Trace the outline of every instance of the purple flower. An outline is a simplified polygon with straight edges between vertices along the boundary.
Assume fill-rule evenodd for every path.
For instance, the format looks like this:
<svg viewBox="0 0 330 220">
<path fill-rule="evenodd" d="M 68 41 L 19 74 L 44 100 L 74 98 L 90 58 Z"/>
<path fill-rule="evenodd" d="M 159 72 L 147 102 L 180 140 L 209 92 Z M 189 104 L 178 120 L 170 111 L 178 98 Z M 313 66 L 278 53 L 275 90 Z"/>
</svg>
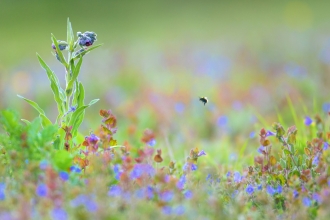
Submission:
<svg viewBox="0 0 330 220">
<path fill-rule="evenodd" d="M 87 139 L 89 143 L 94 144 L 96 144 L 99 140 L 99 136 L 98 138 L 95 134 L 91 134 L 88 138 L 89 139 Z"/>
<path fill-rule="evenodd" d="M 262 184 L 260 184 L 257 186 L 257 190 L 260 190 L 258 191 L 262 190 Z"/>
<path fill-rule="evenodd" d="M 84 205 L 88 212 L 96 212 L 98 208 L 97 203 L 91 199 L 88 199 L 85 203 Z"/>
<path fill-rule="evenodd" d="M 192 171 L 196 171 L 198 167 L 197 166 L 196 164 L 192 163 L 191 165 L 191 169 Z"/>
<path fill-rule="evenodd" d="M 240 173 L 236 171 L 234 174 L 234 182 L 238 183 L 241 182 L 242 178 L 243 178 L 240 174 Z"/>
<path fill-rule="evenodd" d="M 169 202 L 173 199 L 174 195 L 175 194 L 171 191 L 166 191 L 164 192 L 159 195 L 161 200 L 165 202 Z"/>
<path fill-rule="evenodd" d="M 229 170 L 226 175 L 227 178 L 231 176 L 231 172 Z"/>
<path fill-rule="evenodd" d="M 122 192 L 122 190 L 119 186 L 115 185 L 114 185 L 112 186 L 111 186 L 108 192 L 108 196 L 114 197 L 118 197 L 121 196 Z"/>
<path fill-rule="evenodd" d="M 268 195 L 269 193 L 272 197 L 276 192 L 276 191 L 272 186 L 268 185 L 266 188 Z"/>
<path fill-rule="evenodd" d="M 184 206 L 180 205 L 176 207 L 174 211 L 176 215 L 183 215 L 185 211 Z"/>
<path fill-rule="evenodd" d="M 162 212 L 166 215 L 170 215 L 172 211 L 172 208 L 169 206 L 165 206 L 162 208 Z"/>
<path fill-rule="evenodd" d="M 296 199 L 299 195 L 298 191 L 296 190 L 294 190 L 293 193 L 293 197 Z"/>
<path fill-rule="evenodd" d="M 70 202 L 71 206 L 75 208 L 76 207 L 85 205 L 85 203 L 89 200 L 88 196 L 81 194 L 83 195 L 79 195 Z"/>
<path fill-rule="evenodd" d="M 182 175 L 177 183 L 177 185 L 176 185 L 178 189 L 183 189 L 184 186 L 186 182 L 186 178 L 185 175 Z"/>
<path fill-rule="evenodd" d="M 69 174 L 68 173 L 64 171 L 60 171 L 59 175 L 60 177 L 63 181 L 67 181 L 69 178 Z"/>
<path fill-rule="evenodd" d="M 324 103 L 322 106 L 323 111 L 326 113 L 328 113 L 330 110 L 330 103 Z"/>
<path fill-rule="evenodd" d="M 66 211 L 64 209 L 60 208 L 54 208 L 52 211 L 52 219 L 57 220 L 66 220 L 68 219 L 68 215 Z"/>
<path fill-rule="evenodd" d="M 310 117 L 306 116 L 304 120 L 304 124 L 307 126 L 310 126 L 311 125 L 313 121 Z"/>
<path fill-rule="evenodd" d="M 304 206 L 308 207 L 311 206 L 311 201 L 308 197 L 304 197 L 302 200 Z"/>
<path fill-rule="evenodd" d="M 58 41 L 58 46 L 61 51 L 66 49 L 66 48 L 68 45 L 66 42 Z M 53 44 L 52 42 L 52 47 L 55 51 L 56 47 L 54 43 Z"/>
<path fill-rule="evenodd" d="M 180 114 L 182 114 L 183 113 L 185 109 L 185 105 L 183 103 L 179 102 L 177 103 L 175 103 L 175 111 Z"/>
<path fill-rule="evenodd" d="M 188 163 L 188 162 L 184 164 L 183 169 L 184 171 L 188 171 L 186 170 L 189 169 L 192 171 L 198 170 L 196 169 L 198 168 L 196 164 L 192 163 Z"/>
<path fill-rule="evenodd" d="M 250 196 L 254 191 L 254 189 L 252 185 L 248 185 L 246 189 L 246 191 Z"/>
<path fill-rule="evenodd" d="M 39 168 L 43 170 L 45 170 L 48 164 L 49 163 L 45 160 L 42 160 L 39 164 Z"/>
<path fill-rule="evenodd" d="M 225 127 L 227 125 L 228 121 L 228 117 L 226 116 L 220 116 L 217 120 L 217 125 L 220 127 Z"/>
<path fill-rule="evenodd" d="M 193 194 L 191 190 L 187 190 L 184 194 L 184 195 L 186 199 L 191 199 L 193 196 Z"/>
<path fill-rule="evenodd" d="M 156 144 L 156 140 L 155 139 L 151 139 L 147 144 L 151 147 L 154 147 Z"/>
<path fill-rule="evenodd" d="M 120 176 L 122 172 L 121 170 L 120 172 L 120 165 L 116 164 L 115 163 L 113 170 L 115 175 L 115 179 L 119 180 Z"/>
<path fill-rule="evenodd" d="M 277 133 L 272 132 L 268 130 L 267 129 L 266 136 L 266 137 L 273 136 L 277 135 L 275 134 Z"/>
<path fill-rule="evenodd" d="M 96 42 L 96 37 L 97 35 L 93 32 L 86 31 L 86 32 L 82 34 L 83 33 L 79 32 L 77 34 L 79 38 L 79 45 L 82 46 L 87 46 L 87 47 L 92 45 L 94 42 L 95 40 Z"/>
<path fill-rule="evenodd" d="M 81 171 L 81 169 L 79 167 L 75 166 L 71 166 L 70 169 L 71 173 L 72 172 L 80 173 Z"/>
<path fill-rule="evenodd" d="M 36 189 L 36 193 L 39 197 L 43 197 L 47 196 L 48 189 L 46 185 L 46 184 L 41 183 L 41 184 L 38 185 Z"/>
<path fill-rule="evenodd" d="M 319 205 L 321 202 L 321 198 L 319 194 L 315 193 L 314 192 L 312 196 L 313 200 L 315 200 Z"/>
<path fill-rule="evenodd" d="M 276 190 L 277 193 L 280 194 L 282 193 L 282 186 L 280 185 L 279 184 Z"/>
<path fill-rule="evenodd" d="M 266 147 L 262 146 L 260 146 L 257 151 L 258 151 L 261 155 L 264 151 L 265 153 Z"/>
<path fill-rule="evenodd" d="M 206 155 L 205 151 L 203 150 L 198 153 L 198 157 L 205 155 Z"/>
<path fill-rule="evenodd" d="M 132 171 L 130 176 L 132 179 L 136 179 L 141 177 L 144 174 L 146 174 L 150 176 L 154 176 L 155 174 L 155 170 L 151 165 L 147 164 L 135 164 L 135 165 Z"/>
<path fill-rule="evenodd" d="M 313 165 L 317 166 L 319 163 L 319 157 L 321 156 L 317 155 L 316 155 L 313 160 L 312 163 Z"/>
<path fill-rule="evenodd" d="M 6 184 L 4 183 L 0 183 L 0 199 L 1 201 L 5 199 L 6 195 L 5 197 L 5 192 Z"/>
<path fill-rule="evenodd" d="M 251 138 L 251 139 L 255 137 L 255 132 L 253 131 L 249 134 L 249 138 Z"/>
<path fill-rule="evenodd" d="M 326 142 L 324 142 L 323 145 L 323 150 L 327 150 L 329 148 L 329 144 Z"/>
</svg>

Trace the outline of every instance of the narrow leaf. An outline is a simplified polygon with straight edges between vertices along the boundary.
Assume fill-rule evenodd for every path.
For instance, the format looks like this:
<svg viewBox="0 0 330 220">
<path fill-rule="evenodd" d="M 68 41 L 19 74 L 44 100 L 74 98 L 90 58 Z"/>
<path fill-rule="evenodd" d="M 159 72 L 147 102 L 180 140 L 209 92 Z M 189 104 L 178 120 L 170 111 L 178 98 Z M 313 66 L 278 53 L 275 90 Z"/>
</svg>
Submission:
<svg viewBox="0 0 330 220">
<path fill-rule="evenodd" d="M 67 42 L 69 45 L 70 51 L 74 50 L 73 49 L 74 41 L 74 36 L 72 26 L 70 21 L 68 17 L 67 22 Z"/>
<path fill-rule="evenodd" d="M 31 124 L 31 122 L 25 119 L 21 119 L 21 121 L 22 121 L 27 125 Z"/>
<path fill-rule="evenodd" d="M 44 114 L 40 114 L 39 117 L 40 117 L 42 121 L 41 122 L 43 127 L 45 127 L 49 125 L 52 125 L 52 123 Z"/>
<path fill-rule="evenodd" d="M 82 63 L 82 58 L 81 56 L 75 68 L 74 69 L 72 77 L 69 82 L 66 89 L 69 90 L 67 89 L 72 89 L 73 85 L 77 78 L 79 74 Z"/>
<path fill-rule="evenodd" d="M 45 115 L 45 112 L 41 109 L 37 103 L 31 100 L 25 98 L 19 95 L 17 95 L 18 97 L 23 99 L 27 102 L 33 107 L 41 114 Z"/>
<path fill-rule="evenodd" d="M 56 48 L 56 51 L 59 57 L 62 64 L 67 68 L 68 68 L 68 65 L 64 57 L 62 52 L 59 48 L 57 40 L 53 34 L 51 34 L 51 38 Z"/>
</svg>

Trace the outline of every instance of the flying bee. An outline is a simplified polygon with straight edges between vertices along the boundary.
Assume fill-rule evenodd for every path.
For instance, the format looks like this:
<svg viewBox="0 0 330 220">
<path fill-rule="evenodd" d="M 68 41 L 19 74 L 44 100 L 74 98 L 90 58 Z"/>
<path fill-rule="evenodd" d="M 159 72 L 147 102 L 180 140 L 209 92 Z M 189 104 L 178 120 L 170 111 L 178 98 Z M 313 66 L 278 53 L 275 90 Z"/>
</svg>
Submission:
<svg viewBox="0 0 330 220">
<path fill-rule="evenodd" d="M 202 103 L 203 101 L 204 106 L 208 101 L 207 97 L 201 97 L 199 99 Z"/>
</svg>

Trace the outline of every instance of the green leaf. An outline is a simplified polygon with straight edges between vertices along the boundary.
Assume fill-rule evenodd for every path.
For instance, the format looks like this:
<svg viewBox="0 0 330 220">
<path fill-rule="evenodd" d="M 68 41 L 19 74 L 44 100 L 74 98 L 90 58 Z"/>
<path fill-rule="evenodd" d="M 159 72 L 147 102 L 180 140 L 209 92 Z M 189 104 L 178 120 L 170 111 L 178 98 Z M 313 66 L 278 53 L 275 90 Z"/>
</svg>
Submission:
<svg viewBox="0 0 330 220">
<path fill-rule="evenodd" d="M 68 90 L 72 89 L 73 85 L 77 78 L 79 74 L 82 63 L 82 59 L 83 60 L 81 56 L 80 58 L 75 68 L 74 68 L 72 77 L 69 82 L 67 86 L 66 90 Z"/>
<path fill-rule="evenodd" d="M 83 86 L 81 82 L 79 82 L 79 96 L 77 97 L 77 101 L 78 107 L 82 106 L 84 105 L 85 91 Z"/>
<path fill-rule="evenodd" d="M 37 53 L 37 57 L 41 66 L 46 72 L 49 80 L 51 84 L 51 88 L 54 95 L 54 98 L 57 104 L 59 114 L 64 114 L 63 102 L 66 98 L 66 97 L 63 90 L 60 85 L 59 81 L 57 77 L 54 73 L 38 54 Z"/>
<path fill-rule="evenodd" d="M 21 121 L 22 121 L 27 125 L 29 125 L 31 122 L 25 119 L 21 119 Z"/>
<path fill-rule="evenodd" d="M 86 108 L 96 103 L 100 99 L 94 99 L 87 105 L 82 106 L 77 109 L 76 110 L 72 115 L 69 124 L 69 126 L 72 126 L 72 133 L 74 138 L 76 133 L 76 132 L 78 129 L 78 127 L 81 123 L 83 119 L 84 118 L 80 118 L 81 116 L 82 115 L 83 115 Z"/>
<path fill-rule="evenodd" d="M 72 51 L 73 51 L 74 39 L 74 35 L 71 23 L 68 17 L 67 22 L 67 42 L 69 45 L 69 50 Z"/>
<path fill-rule="evenodd" d="M 73 157 L 72 156 L 68 151 L 64 150 L 58 150 L 53 157 L 53 161 L 56 167 L 61 170 L 66 171 L 71 167 L 73 161 Z"/>
<path fill-rule="evenodd" d="M 285 155 L 291 155 L 291 152 L 289 150 L 285 149 L 284 150 Z"/>
<path fill-rule="evenodd" d="M 41 122 L 43 127 L 48 127 L 46 126 L 52 125 L 52 123 L 44 114 L 40 114 L 39 117 L 41 118 Z"/>
<path fill-rule="evenodd" d="M 56 51 L 60 59 L 60 62 L 64 65 L 67 70 L 68 68 L 68 64 L 65 59 L 62 52 L 59 48 L 57 40 L 53 34 L 51 34 L 51 38 L 56 48 Z"/>
<path fill-rule="evenodd" d="M 100 45 L 97 45 L 90 47 L 82 52 L 74 56 L 72 59 L 76 60 L 77 59 L 81 56 L 83 56 L 90 52 L 91 51 L 101 46 L 102 46 L 102 44 L 98 44 Z"/>
<path fill-rule="evenodd" d="M 33 107 L 41 114 L 45 115 L 45 112 L 41 109 L 37 103 L 31 100 L 24 98 L 23 96 L 17 95 L 18 97 L 23 99 L 27 102 Z"/>
</svg>

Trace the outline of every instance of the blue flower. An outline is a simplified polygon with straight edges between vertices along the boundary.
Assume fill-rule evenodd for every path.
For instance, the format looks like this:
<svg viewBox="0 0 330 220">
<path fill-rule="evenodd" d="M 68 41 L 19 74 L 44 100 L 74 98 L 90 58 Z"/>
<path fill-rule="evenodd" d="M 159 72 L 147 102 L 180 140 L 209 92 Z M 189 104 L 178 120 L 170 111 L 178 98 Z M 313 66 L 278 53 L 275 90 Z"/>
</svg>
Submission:
<svg viewBox="0 0 330 220">
<path fill-rule="evenodd" d="M 180 114 L 182 114 L 183 113 L 185 109 L 185 105 L 181 102 L 177 102 L 176 104 L 175 102 L 175 111 Z"/>
<path fill-rule="evenodd" d="M 112 186 L 111 186 L 108 192 L 108 196 L 114 197 L 118 197 L 121 196 L 122 192 L 122 190 L 119 186 L 115 185 L 114 185 Z"/>
<path fill-rule="evenodd" d="M 166 191 L 164 192 L 159 195 L 161 200 L 165 202 L 169 202 L 173 199 L 174 195 L 175 194 L 171 191 Z"/>
<path fill-rule="evenodd" d="M 172 212 L 172 208 L 169 206 L 165 206 L 162 208 L 162 212 L 166 215 L 170 215 Z"/>
<path fill-rule="evenodd" d="M 122 172 L 120 170 L 120 165 L 116 164 L 115 163 L 113 170 L 115 175 L 115 179 L 119 180 L 120 176 Z"/>
<path fill-rule="evenodd" d="M 206 155 L 205 151 L 203 150 L 198 153 L 198 157 L 205 155 Z"/>
<path fill-rule="evenodd" d="M 60 171 L 59 175 L 60 177 L 63 181 L 67 181 L 69 178 L 69 174 L 68 173 L 64 171 Z"/>
<path fill-rule="evenodd" d="M 0 183 L 0 200 L 4 200 L 6 196 L 5 195 L 6 184 L 4 183 Z"/>
<path fill-rule="evenodd" d="M 91 199 L 88 199 L 85 203 L 84 205 L 88 212 L 96 212 L 98 208 L 97 203 Z"/>
<path fill-rule="evenodd" d="M 182 175 L 177 183 L 177 185 L 176 185 L 178 189 L 183 189 L 184 186 L 186 182 L 186 178 L 185 175 Z"/>
<path fill-rule="evenodd" d="M 319 163 L 319 157 L 321 156 L 317 155 L 316 155 L 313 160 L 312 163 L 313 165 L 317 166 Z"/>
<path fill-rule="evenodd" d="M 240 173 L 236 171 L 234 174 L 234 182 L 238 183 L 241 182 L 242 178 L 243 178 L 240 174 Z"/>
<path fill-rule="evenodd" d="M 135 165 L 132 171 L 130 176 L 132 179 L 136 179 L 141 177 L 144 174 L 146 174 L 150 176 L 154 176 L 155 174 L 155 170 L 151 165 L 147 164 L 135 164 Z"/>
<path fill-rule="evenodd" d="M 186 199 L 191 199 L 193 196 L 193 194 L 191 190 L 187 190 L 184 194 L 184 195 Z"/>
<path fill-rule="evenodd" d="M 262 190 L 262 184 L 260 184 L 257 186 L 257 190 L 260 190 L 258 191 Z"/>
<path fill-rule="evenodd" d="M 54 208 L 52 211 L 52 219 L 55 220 L 66 220 L 68 219 L 68 215 L 66 211 L 64 209 L 60 208 Z"/>
<path fill-rule="evenodd" d="M 95 40 L 96 42 L 96 37 L 97 35 L 93 32 L 86 31 L 86 32 L 82 34 L 83 33 L 79 32 L 77 34 L 79 38 L 79 45 L 82 46 L 87 46 L 87 47 L 92 45 L 94 42 Z"/>
<path fill-rule="evenodd" d="M 80 173 L 81 171 L 81 169 L 77 166 L 71 166 L 70 169 L 71 173 L 72 172 Z"/>
<path fill-rule="evenodd" d="M 272 197 L 276 192 L 276 191 L 272 186 L 268 185 L 266 188 L 268 195 L 269 193 Z"/>
<path fill-rule="evenodd" d="M 293 197 L 296 199 L 299 195 L 298 191 L 296 190 L 294 190 L 293 193 Z"/>
<path fill-rule="evenodd" d="M 226 175 L 227 178 L 231 176 L 231 172 L 229 170 Z"/>
<path fill-rule="evenodd" d="M 315 200 L 319 205 L 321 202 L 321 198 L 319 194 L 315 193 L 314 192 L 312 196 L 313 200 Z"/>
<path fill-rule="evenodd" d="M 311 201 L 308 197 L 304 197 L 302 200 L 304 206 L 308 207 L 311 206 Z"/>
<path fill-rule="evenodd" d="M 228 121 L 228 117 L 226 116 L 220 116 L 217 120 L 217 125 L 220 127 L 225 127 L 227 125 Z"/>
<path fill-rule="evenodd" d="M 36 189 L 36 194 L 41 197 L 43 197 L 47 196 L 48 189 L 46 185 L 46 184 L 41 183 L 41 184 L 38 185 Z"/>
<path fill-rule="evenodd" d="M 232 193 L 232 196 L 230 197 L 234 198 L 239 192 L 240 191 L 236 190 Z"/>
<path fill-rule="evenodd" d="M 276 190 L 277 193 L 280 194 L 282 193 L 282 186 L 280 185 L 279 184 Z"/>
<path fill-rule="evenodd" d="M 192 171 L 196 171 L 198 167 L 197 166 L 196 164 L 192 163 L 191 165 L 191 169 Z"/>
<path fill-rule="evenodd" d="M 178 215 L 183 215 L 185 211 L 185 210 L 184 206 L 180 205 L 176 207 L 174 211 L 175 214 Z"/>
<path fill-rule="evenodd" d="M 255 137 L 255 132 L 253 131 L 249 134 L 249 138 L 251 138 L 251 139 Z"/>
<path fill-rule="evenodd" d="M 323 111 L 326 113 L 328 113 L 330 110 L 330 103 L 324 103 L 322 106 Z"/>
<path fill-rule="evenodd" d="M 272 132 L 268 130 L 267 129 L 266 136 L 266 137 L 273 136 L 277 135 L 275 134 L 277 133 Z"/>
<path fill-rule="evenodd" d="M 257 151 L 258 151 L 261 155 L 264 151 L 265 153 L 266 147 L 262 146 L 260 146 Z"/>
<path fill-rule="evenodd" d="M 156 144 L 156 140 L 155 139 L 151 139 L 147 144 L 152 147 L 154 147 Z"/>
<path fill-rule="evenodd" d="M 307 126 L 310 126 L 313 122 L 313 121 L 310 117 L 306 116 L 304 120 L 304 124 Z"/>
<path fill-rule="evenodd" d="M 252 185 L 248 185 L 246 189 L 246 191 L 250 196 L 254 191 L 254 189 Z"/>
<path fill-rule="evenodd" d="M 326 142 L 324 142 L 323 145 L 323 150 L 327 150 L 329 148 L 329 144 Z"/>
<path fill-rule="evenodd" d="M 196 169 L 198 168 L 196 164 L 192 163 L 188 163 L 188 162 L 184 164 L 183 169 L 184 171 L 188 171 L 186 170 L 189 169 L 192 171 L 198 170 Z"/>
</svg>

